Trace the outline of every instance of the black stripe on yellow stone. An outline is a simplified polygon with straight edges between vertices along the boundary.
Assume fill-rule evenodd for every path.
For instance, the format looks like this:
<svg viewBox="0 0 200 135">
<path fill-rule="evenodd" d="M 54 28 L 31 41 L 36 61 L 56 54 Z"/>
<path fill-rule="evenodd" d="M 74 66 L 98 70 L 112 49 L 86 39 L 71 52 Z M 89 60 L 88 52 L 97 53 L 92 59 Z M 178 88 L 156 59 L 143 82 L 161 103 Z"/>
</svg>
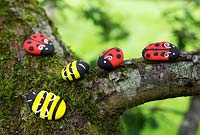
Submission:
<svg viewBox="0 0 200 135">
<path fill-rule="evenodd" d="M 43 95 L 43 98 L 41 98 L 41 100 L 40 100 L 40 105 L 38 106 L 38 108 L 37 108 L 37 113 L 36 113 L 36 116 L 38 116 L 39 117 L 40 116 L 40 113 L 41 111 L 39 111 L 43 105 L 43 104 L 45 100 L 47 95 L 47 92 L 45 92 L 45 94 Z M 39 96 L 39 95 L 36 95 Z M 38 112 L 39 111 L 39 112 Z"/>
<path fill-rule="evenodd" d="M 58 109 L 58 107 L 59 107 L 62 100 L 61 98 L 60 98 L 55 107 L 52 115 L 52 120 L 55 120 L 56 113 Z"/>
<path fill-rule="evenodd" d="M 64 71 L 64 75 L 67 76 L 66 67 L 65 67 L 63 71 Z"/>
<path fill-rule="evenodd" d="M 53 95 L 52 94 L 51 101 L 49 103 L 47 107 L 48 112 L 49 111 L 54 100 L 52 100 L 52 99 L 56 97 L 57 96 Z M 44 118 L 47 120 L 48 120 L 47 111 L 45 114 L 46 117 L 47 115 L 47 117 Z"/>
<path fill-rule="evenodd" d="M 74 81 L 76 79 L 72 70 L 72 63 L 70 63 L 69 70 L 72 74 L 71 75 Z M 77 68 L 77 67 L 76 66 L 76 68 Z"/>
</svg>

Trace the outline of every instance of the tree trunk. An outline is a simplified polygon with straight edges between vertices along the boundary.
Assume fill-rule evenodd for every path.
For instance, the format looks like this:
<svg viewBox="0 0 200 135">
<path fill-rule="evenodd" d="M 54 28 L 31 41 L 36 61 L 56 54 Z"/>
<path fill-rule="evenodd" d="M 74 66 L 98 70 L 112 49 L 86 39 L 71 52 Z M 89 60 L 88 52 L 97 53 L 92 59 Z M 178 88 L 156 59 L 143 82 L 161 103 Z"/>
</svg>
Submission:
<svg viewBox="0 0 200 135">
<path fill-rule="evenodd" d="M 200 118 L 200 96 L 196 96 L 192 97 L 189 109 L 187 113 L 186 112 L 185 117 L 180 127 L 179 131 L 179 135 L 196 135 L 197 133 L 199 120 Z"/>
<path fill-rule="evenodd" d="M 91 70 L 81 79 L 74 82 L 64 81 L 61 77 L 60 72 L 61 68 L 69 62 L 73 61 L 74 57 L 68 47 L 63 43 L 58 34 L 56 28 L 46 15 L 44 11 L 35 0 L 2 0 L 0 4 L 0 45 L 2 46 L 0 51 L 1 55 L 0 71 L 1 75 L 0 90 L 0 134 L 54 134 L 65 134 L 69 135 L 82 134 L 116 135 L 123 134 L 121 129 L 119 120 L 122 113 L 127 109 L 150 101 L 183 96 L 192 96 L 200 94 L 200 51 L 186 53 L 182 53 L 181 57 L 174 63 L 162 62 L 148 62 L 142 59 L 134 59 L 125 61 L 119 68 L 111 72 L 107 72 L 100 69 L 98 67 Z M 63 119 L 56 121 L 46 121 L 37 117 L 32 113 L 27 104 L 25 98 L 28 93 L 34 91 L 39 91 L 44 90 L 51 91 L 56 94 L 61 96 L 67 103 L 67 112 Z M 44 57 L 36 56 L 32 56 L 26 53 L 23 49 L 23 43 L 32 33 L 42 33 L 47 35 L 55 45 L 55 52 L 53 56 Z"/>
</svg>

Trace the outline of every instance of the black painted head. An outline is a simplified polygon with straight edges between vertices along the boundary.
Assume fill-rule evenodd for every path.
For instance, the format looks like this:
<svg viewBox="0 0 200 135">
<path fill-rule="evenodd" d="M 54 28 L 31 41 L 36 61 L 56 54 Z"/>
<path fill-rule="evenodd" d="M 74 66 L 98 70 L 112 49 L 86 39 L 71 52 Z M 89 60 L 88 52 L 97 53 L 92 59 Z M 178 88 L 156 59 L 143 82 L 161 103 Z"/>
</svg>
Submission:
<svg viewBox="0 0 200 135">
<path fill-rule="evenodd" d="M 54 50 L 54 46 L 52 42 L 49 40 L 47 44 L 46 43 L 44 48 L 43 46 L 43 49 L 41 51 L 41 55 L 43 55 L 44 56 L 53 54 Z"/>
<path fill-rule="evenodd" d="M 77 62 L 77 70 L 79 71 L 80 75 L 82 75 L 87 72 L 88 72 L 89 68 L 89 66 L 86 62 L 79 60 Z"/>
<path fill-rule="evenodd" d="M 27 98 L 27 102 L 30 108 L 31 108 L 36 96 L 38 93 L 39 92 L 32 92 L 28 94 Z"/>
<path fill-rule="evenodd" d="M 142 55 L 145 59 L 145 54 L 147 50 L 144 48 L 142 52 Z"/>
<path fill-rule="evenodd" d="M 172 61 L 176 60 L 180 55 L 180 49 L 177 47 L 171 44 L 170 52 L 171 52 L 169 55 L 169 60 Z"/>
<path fill-rule="evenodd" d="M 106 70 L 109 71 L 113 70 L 113 67 L 110 61 L 104 58 L 104 56 L 100 56 L 97 62 L 97 65 L 101 68 Z"/>
</svg>

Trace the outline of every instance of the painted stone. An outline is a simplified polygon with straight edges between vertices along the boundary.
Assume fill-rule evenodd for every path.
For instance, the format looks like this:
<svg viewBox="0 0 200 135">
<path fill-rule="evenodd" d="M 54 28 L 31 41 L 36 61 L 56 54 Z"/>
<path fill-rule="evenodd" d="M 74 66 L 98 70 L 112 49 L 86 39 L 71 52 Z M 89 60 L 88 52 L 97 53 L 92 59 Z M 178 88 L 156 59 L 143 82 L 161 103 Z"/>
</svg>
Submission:
<svg viewBox="0 0 200 135">
<path fill-rule="evenodd" d="M 50 41 L 48 37 L 42 34 L 34 34 L 32 35 L 31 35 L 29 39 L 27 39 L 24 43 L 24 50 L 30 54 L 35 55 L 40 55 L 45 56 L 53 54 L 54 50 L 54 46 L 52 42 Z"/>
<path fill-rule="evenodd" d="M 157 43 L 153 43 L 148 45 L 144 48 L 142 52 L 142 57 L 143 55 L 144 59 L 151 61 L 173 61 L 177 59 L 180 55 L 180 49 L 174 45 L 168 42 L 155 42 Z"/>
<path fill-rule="evenodd" d="M 61 70 L 61 74 L 63 79 L 66 80 L 73 81 L 80 78 L 86 73 L 87 73 L 89 69 L 89 66 L 86 62 L 79 60 L 75 61 L 74 61 L 70 63 L 65 67 Z"/>
<path fill-rule="evenodd" d="M 99 67 L 108 71 L 112 70 L 116 68 L 122 63 L 124 59 L 124 55 L 122 50 L 120 48 L 114 47 L 116 48 L 111 48 L 103 52 L 101 56 L 99 58 L 97 62 L 97 64 Z"/>
<path fill-rule="evenodd" d="M 41 91 L 39 92 L 34 92 L 30 93 L 27 97 L 27 100 L 28 104 L 33 112 L 39 117 L 43 119 L 50 120 L 57 120 L 61 118 L 65 114 L 66 110 L 66 104 L 64 100 L 59 97 L 61 96 L 56 96 L 54 93 L 45 91 Z"/>
</svg>

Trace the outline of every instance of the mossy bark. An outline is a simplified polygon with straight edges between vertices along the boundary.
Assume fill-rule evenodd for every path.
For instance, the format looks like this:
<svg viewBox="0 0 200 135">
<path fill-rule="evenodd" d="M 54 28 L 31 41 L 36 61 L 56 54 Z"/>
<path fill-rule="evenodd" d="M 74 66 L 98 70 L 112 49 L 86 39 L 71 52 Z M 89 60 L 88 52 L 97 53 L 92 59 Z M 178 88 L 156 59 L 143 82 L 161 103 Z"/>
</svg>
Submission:
<svg viewBox="0 0 200 135">
<path fill-rule="evenodd" d="M 98 110 L 96 106 L 95 101 L 90 95 L 89 92 L 85 91 L 83 85 L 76 82 L 68 82 L 63 80 L 60 75 L 61 68 L 66 65 L 66 63 L 73 61 L 74 59 L 70 50 L 60 39 L 59 35 L 56 28 L 46 15 L 45 11 L 40 6 L 38 2 L 34 0 L 18 0 L 14 1 L 4 0 L 0 4 L 0 43 L 1 47 L 0 51 L 1 55 L 0 71 L 1 75 L 0 82 L 0 126 L 1 124 L 0 134 L 29 134 L 27 135 L 36 134 L 67 134 L 71 135 L 76 134 L 99 134 L 107 132 L 103 127 L 108 128 L 108 131 L 118 132 L 119 130 L 105 123 L 112 125 L 119 125 L 117 124 L 112 124 L 111 119 L 109 122 L 103 123 L 102 118 L 98 117 Z M 41 90 L 47 90 L 61 96 L 67 103 L 67 112 L 63 119 L 56 121 L 46 121 L 36 117 L 31 111 L 27 105 L 26 100 L 26 95 L 30 92 L 35 91 L 39 91 Z M 56 53 L 51 56 L 46 57 L 32 56 L 26 53 L 23 49 L 23 43 L 32 33 L 42 33 L 48 36 L 54 44 Z M 119 115 L 115 119 L 119 120 Z M 97 128 L 98 125 L 103 128 Z"/>
<path fill-rule="evenodd" d="M 2 0 L 0 4 L 0 43 L 1 47 L 0 51 L 1 55 L 0 72 L 0 124 L 0 134 L 41 134 L 64 134 L 71 135 L 75 134 L 106 135 L 119 135 L 123 133 L 120 127 L 120 116 L 126 109 L 149 101 L 181 96 L 196 95 L 200 94 L 200 52 L 183 54 L 177 62 L 171 63 L 155 63 L 147 62 L 142 59 L 125 61 L 121 67 L 111 72 L 106 72 L 98 68 L 93 69 L 81 79 L 74 82 L 65 81 L 61 78 L 60 71 L 63 66 L 74 60 L 73 54 L 67 46 L 63 43 L 58 34 L 56 28 L 46 15 L 44 11 L 35 0 Z M 26 95 L 31 91 L 47 90 L 61 96 L 67 102 L 67 113 L 61 120 L 55 121 L 46 121 L 39 118 L 34 115 L 29 108 L 26 102 Z M 23 49 L 23 43 L 31 34 L 39 32 L 45 34 L 52 40 L 55 46 L 55 53 L 51 56 L 46 57 L 32 56 L 26 53 Z"/>
</svg>

